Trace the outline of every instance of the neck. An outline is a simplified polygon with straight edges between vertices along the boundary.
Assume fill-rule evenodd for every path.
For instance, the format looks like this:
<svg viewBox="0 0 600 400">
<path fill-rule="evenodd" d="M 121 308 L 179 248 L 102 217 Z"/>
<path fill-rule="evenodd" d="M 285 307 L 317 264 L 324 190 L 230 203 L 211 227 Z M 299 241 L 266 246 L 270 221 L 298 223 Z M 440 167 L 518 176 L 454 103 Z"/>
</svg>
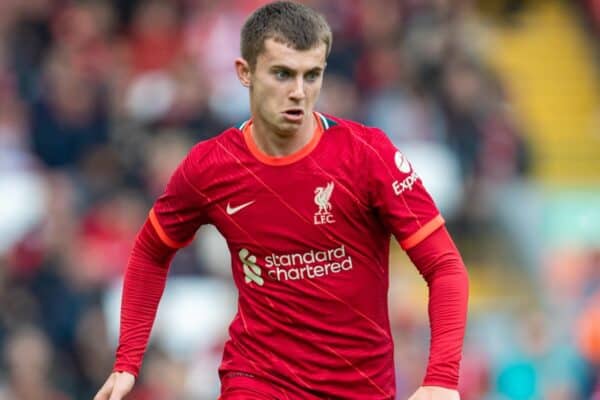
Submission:
<svg viewBox="0 0 600 400">
<path fill-rule="evenodd" d="M 317 125 L 315 113 L 311 113 L 311 115 L 307 115 L 303 122 L 296 132 L 279 132 L 270 127 L 258 119 L 253 120 L 251 128 L 253 138 L 256 145 L 261 151 L 270 156 L 277 157 L 282 157 L 290 155 L 302 149 L 312 138 Z"/>
</svg>

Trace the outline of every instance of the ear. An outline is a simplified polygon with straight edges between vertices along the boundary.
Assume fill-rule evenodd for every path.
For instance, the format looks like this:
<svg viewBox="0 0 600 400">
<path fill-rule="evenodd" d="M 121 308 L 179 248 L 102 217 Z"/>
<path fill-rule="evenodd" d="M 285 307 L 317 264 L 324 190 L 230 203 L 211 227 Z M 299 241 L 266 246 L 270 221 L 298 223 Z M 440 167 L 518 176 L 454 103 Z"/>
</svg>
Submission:
<svg viewBox="0 0 600 400">
<path fill-rule="evenodd" d="M 242 85 L 249 88 L 251 85 L 251 77 L 252 71 L 251 73 L 250 67 L 248 63 L 245 59 L 241 58 L 237 58 L 235 61 L 235 67 L 238 78 Z"/>
</svg>

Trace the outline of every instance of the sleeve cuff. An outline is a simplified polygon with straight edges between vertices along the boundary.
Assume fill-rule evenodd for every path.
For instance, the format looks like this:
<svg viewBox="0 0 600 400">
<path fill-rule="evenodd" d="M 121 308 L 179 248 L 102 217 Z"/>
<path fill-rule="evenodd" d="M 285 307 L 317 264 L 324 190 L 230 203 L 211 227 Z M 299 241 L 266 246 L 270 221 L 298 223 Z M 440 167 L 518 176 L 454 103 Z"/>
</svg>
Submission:
<svg viewBox="0 0 600 400">
<path fill-rule="evenodd" d="M 149 213 L 149 219 L 155 231 L 163 243 L 169 247 L 175 249 L 179 249 L 184 247 L 188 245 L 194 238 L 186 242 L 178 242 L 171 239 L 164 230 L 160 224 L 155 213 L 154 209 L 152 208 Z"/>
<path fill-rule="evenodd" d="M 139 374 L 139 369 L 134 366 L 125 364 L 119 364 L 117 361 L 114 366 L 112 372 L 127 372 L 131 374 L 137 379 Z"/>
<path fill-rule="evenodd" d="M 426 378 L 422 381 L 422 386 L 431 386 L 440 387 L 452 390 L 458 390 L 458 383 L 453 381 L 447 380 L 443 380 L 431 378 Z"/>
<path fill-rule="evenodd" d="M 440 227 L 445 223 L 443 217 L 439 214 L 424 225 L 414 233 L 404 240 L 400 241 L 400 245 L 405 251 L 419 244 L 423 240 Z"/>
</svg>

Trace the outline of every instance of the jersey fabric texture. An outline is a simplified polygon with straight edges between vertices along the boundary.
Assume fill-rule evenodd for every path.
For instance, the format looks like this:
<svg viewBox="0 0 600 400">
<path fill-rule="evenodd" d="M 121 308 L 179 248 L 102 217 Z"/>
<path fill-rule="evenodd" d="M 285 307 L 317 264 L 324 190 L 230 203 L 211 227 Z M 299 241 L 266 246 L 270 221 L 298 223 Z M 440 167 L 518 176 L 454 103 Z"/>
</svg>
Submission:
<svg viewBox="0 0 600 400">
<path fill-rule="evenodd" d="M 289 157 L 271 157 L 262 153 L 253 141 L 250 121 L 195 146 L 174 173 L 164 193 L 155 203 L 149 215 L 150 226 L 163 244 L 174 250 L 188 244 L 201 224 L 214 224 L 226 239 L 232 258 L 233 278 L 239 291 L 238 312 L 231 324 L 219 373 L 226 389 L 240 379 L 279 388 L 281 393 L 273 389 L 274 398 L 307 399 L 341 398 L 392 399 L 395 393 L 393 347 L 388 316 L 389 237 L 393 235 L 408 252 L 443 226 L 443 219 L 410 163 L 379 129 L 315 113 L 318 127 L 309 143 Z M 458 327 L 462 333 L 464 318 L 459 318 Z M 453 378 L 449 378 L 445 386 L 454 387 Z M 458 363 L 449 372 L 457 375 Z"/>
</svg>

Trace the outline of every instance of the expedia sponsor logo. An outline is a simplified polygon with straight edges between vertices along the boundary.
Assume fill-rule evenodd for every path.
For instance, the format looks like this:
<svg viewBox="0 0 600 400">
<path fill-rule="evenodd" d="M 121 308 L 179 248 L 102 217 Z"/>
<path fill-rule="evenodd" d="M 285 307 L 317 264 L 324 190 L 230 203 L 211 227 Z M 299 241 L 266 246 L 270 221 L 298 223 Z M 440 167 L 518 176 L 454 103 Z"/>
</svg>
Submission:
<svg viewBox="0 0 600 400">
<path fill-rule="evenodd" d="M 412 190 L 414 185 L 419 178 L 414 170 L 408 177 L 401 181 L 396 180 L 392 184 L 393 189 L 395 194 L 398 196 L 405 192 L 407 190 Z"/>
<path fill-rule="evenodd" d="M 405 192 L 407 190 L 412 190 L 414 185 L 419 178 L 415 171 L 413 171 L 410 163 L 406 157 L 401 153 L 397 151 L 394 157 L 394 161 L 399 171 L 405 174 L 410 173 L 409 176 L 402 180 L 395 180 L 392 184 L 393 189 L 395 194 L 398 196 Z"/>
<path fill-rule="evenodd" d="M 244 249 L 240 250 L 239 254 L 244 266 L 245 282 L 249 284 L 253 282 L 261 286 L 265 283 L 261 274 L 264 270 L 269 279 L 277 281 L 290 281 L 309 279 L 315 279 L 337 274 L 352 270 L 353 266 L 352 258 L 346 253 L 345 246 L 341 245 L 340 247 L 323 250 L 312 250 L 302 253 L 279 254 L 273 253 L 265 257 L 263 262 L 257 261 L 257 257 L 250 254 L 248 250 Z"/>
<path fill-rule="evenodd" d="M 403 154 L 398 151 L 395 154 L 395 156 L 394 160 L 397 167 L 401 172 L 405 173 L 409 173 L 411 170 L 411 166 L 408 160 Z"/>
</svg>

